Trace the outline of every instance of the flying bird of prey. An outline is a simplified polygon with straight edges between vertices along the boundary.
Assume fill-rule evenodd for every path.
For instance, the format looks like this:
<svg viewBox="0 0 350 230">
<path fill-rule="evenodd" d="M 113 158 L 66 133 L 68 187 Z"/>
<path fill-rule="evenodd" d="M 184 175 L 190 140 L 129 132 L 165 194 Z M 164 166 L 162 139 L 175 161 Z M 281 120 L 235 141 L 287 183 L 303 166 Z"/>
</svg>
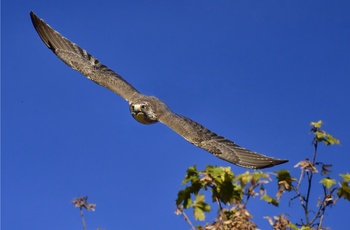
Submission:
<svg viewBox="0 0 350 230">
<path fill-rule="evenodd" d="M 50 49 L 65 63 L 70 67 L 78 71 L 94 82 L 114 92 L 126 100 L 129 104 L 130 112 L 134 119 L 143 124 L 152 124 L 161 122 L 180 135 L 189 142 L 211 153 L 221 159 L 242 167 L 256 169 L 266 168 L 287 162 L 288 160 L 277 159 L 270 157 L 248 150 L 237 145 L 233 142 L 217 135 L 198 123 L 184 116 L 172 112 L 168 106 L 162 101 L 156 97 L 143 95 L 119 75 L 100 62 L 85 50 L 69 40 L 53 29 L 41 19 L 32 12 L 30 14 L 34 26 L 37 32 L 44 43 Z"/>
</svg>

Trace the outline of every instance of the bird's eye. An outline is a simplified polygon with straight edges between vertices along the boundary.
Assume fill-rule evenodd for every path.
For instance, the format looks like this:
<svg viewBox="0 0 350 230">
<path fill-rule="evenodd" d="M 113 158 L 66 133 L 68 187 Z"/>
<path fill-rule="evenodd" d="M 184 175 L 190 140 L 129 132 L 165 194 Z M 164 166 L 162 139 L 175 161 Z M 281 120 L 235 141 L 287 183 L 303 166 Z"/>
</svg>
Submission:
<svg viewBox="0 0 350 230">
<path fill-rule="evenodd" d="M 145 105 L 141 105 L 141 109 L 145 109 Z"/>
<path fill-rule="evenodd" d="M 132 110 L 135 110 L 134 105 L 131 106 Z"/>
</svg>

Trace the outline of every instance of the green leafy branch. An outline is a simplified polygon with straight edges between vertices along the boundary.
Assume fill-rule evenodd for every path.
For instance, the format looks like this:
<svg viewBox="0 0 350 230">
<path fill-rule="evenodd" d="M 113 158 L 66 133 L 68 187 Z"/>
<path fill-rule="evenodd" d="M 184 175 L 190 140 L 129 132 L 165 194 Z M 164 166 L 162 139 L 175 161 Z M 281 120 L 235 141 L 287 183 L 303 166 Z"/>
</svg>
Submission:
<svg viewBox="0 0 350 230">
<path fill-rule="evenodd" d="M 327 207 L 334 205 L 339 198 L 343 197 L 349 201 L 349 188 L 348 184 L 349 180 L 346 180 L 348 174 L 343 175 L 343 181 L 340 181 L 340 186 L 337 186 L 337 183 L 335 179 L 329 177 L 331 165 L 316 161 L 317 157 L 318 144 L 323 143 L 327 146 L 336 144 L 340 144 L 340 141 L 321 129 L 322 121 L 311 122 L 311 130 L 314 134 L 313 142 L 314 149 L 312 161 L 308 159 L 298 162 L 295 166 L 301 168 L 299 179 L 292 178 L 288 171 L 283 172 L 283 176 L 278 174 L 279 189 L 276 197 L 280 197 L 284 191 L 295 192 L 297 196 L 291 197 L 291 202 L 296 198 L 298 198 L 303 209 L 305 218 L 301 220 L 301 223 L 293 224 L 289 223 L 288 227 L 292 229 L 299 229 L 298 226 L 302 229 L 313 229 L 313 227 L 320 229 L 322 228 L 322 224 Z M 311 210 L 309 209 L 310 201 L 310 195 L 313 183 L 313 176 L 316 174 L 321 174 L 322 178 L 319 182 L 322 184 L 323 194 L 319 197 L 317 205 L 317 211 Z M 304 178 L 307 178 L 306 187 L 306 193 L 301 192 Z M 338 198 L 334 195 L 337 190 Z"/>
<path fill-rule="evenodd" d="M 252 217 L 246 208 L 249 200 L 258 196 L 264 201 L 277 207 L 284 193 L 292 192 L 297 194 L 289 200 L 291 202 L 298 198 L 300 204 L 304 211 L 304 219 L 302 218 L 300 223 L 293 224 L 286 216 L 282 215 L 272 217 L 265 217 L 273 227 L 275 229 L 287 229 L 300 230 L 322 229 L 322 225 L 327 208 L 335 204 L 339 199 L 344 198 L 344 200 L 350 201 L 350 174 L 340 174 L 341 179 L 338 181 L 330 177 L 332 165 L 316 161 L 317 157 L 317 152 L 319 143 L 323 143 L 327 146 L 340 144 L 340 141 L 321 129 L 322 125 L 322 121 L 317 122 L 311 122 L 311 130 L 314 135 L 313 142 L 314 150 L 312 160 L 306 159 L 297 163 L 295 167 L 300 168 L 300 174 L 298 179 L 291 176 L 290 172 L 286 170 L 275 171 L 274 173 L 264 173 L 260 171 L 250 172 L 248 171 L 242 174 L 235 175 L 230 169 L 230 167 L 220 167 L 207 165 L 205 170 L 197 170 L 196 166 L 188 168 L 185 178 L 181 184 L 186 185 L 185 189 L 179 191 L 176 201 L 177 209 L 176 213 L 184 216 L 186 221 L 195 229 L 184 211 L 186 209 L 192 208 L 195 220 L 205 220 L 205 213 L 209 212 L 213 210 L 210 204 L 206 202 L 204 192 L 206 191 L 211 193 L 212 202 L 217 204 L 218 213 L 214 223 L 203 226 L 197 226 L 197 229 L 217 229 L 221 230 L 226 229 L 257 229 Z M 324 193 L 319 197 L 316 210 L 309 209 L 311 201 L 311 191 L 314 184 L 314 175 L 318 173 L 321 177 L 320 182 Z M 276 175 L 278 189 L 275 198 L 268 195 L 263 186 L 271 181 L 270 175 Z"/>
<path fill-rule="evenodd" d="M 181 184 L 186 185 L 185 189 L 179 191 L 176 201 L 177 208 L 176 213 L 184 215 L 186 221 L 195 229 L 184 212 L 184 209 L 193 208 L 193 215 L 196 220 L 205 220 L 205 213 L 211 211 L 211 205 L 206 202 L 203 191 L 210 191 L 212 195 L 212 202 L 216 203 L 218 207 L 218 217 L 214 223 L 205 227 L 205 229 L 231 229 L 236 227 L 239 229 L 256 229 L 256 225 L 251 221 L 252 217 L 246 209 L 246 206 L 250 198 L 261 195 L 261 199 L 278 207 L 277 200 L 267 195 L 263 185 L 271 181 L 269 174 L 261 172 L 247 172 L 235 176 L 229 167 L 219 167 L 207 165 L 205 170 L 198 171 L 195 165 L 192 167 L 188 168 L 185 178 Z M 197 229 L 204 229 L 198 225 Z"/>
</svg>

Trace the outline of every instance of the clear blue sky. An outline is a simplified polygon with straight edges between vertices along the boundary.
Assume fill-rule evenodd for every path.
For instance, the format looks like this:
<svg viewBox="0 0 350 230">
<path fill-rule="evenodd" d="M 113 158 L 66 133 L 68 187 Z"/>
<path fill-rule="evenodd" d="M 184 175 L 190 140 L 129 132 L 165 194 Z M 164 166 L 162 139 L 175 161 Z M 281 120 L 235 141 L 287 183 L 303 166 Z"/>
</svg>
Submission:
<svg viewBox="0 0 350 230">
<path fill-rule="evenodd" d="M 312 150 L 309 123 L 321 119 L 325 122 L 325 129 L 341 140 L 341 146 L 319 148 L 319 160 L 334 164 L 332 176 L 338 178 L 338 174 L 350 171 L 350 141 L 349 137 L 350 119 L 350 5 L 349 1 L 226 1 L 189 0 L 167 1 L 88 1 L 62 0 L 43 1 L 3 0 L 2 5 L 2 157 L 2 227 L 7 230 L 28 229 L 44 230 L 82 229 L 79 212 L 70 202 L 79 195 L 88 195 L 90 202 L 97 203 L 96 212 L 86 214 L 88 229 L 190 229 L 182 218 L 174 214 L 176 197 L 187 168 L 195 164 L 201 169 L 207 164 L 225 166 L 229 164 L 190 144 L 162 124 L 146 126 L 136 122 L 129 113 L 127 102 L 120 97 L 88 80 L 79 73 L 69 68 L 44 46 L 33 28 L 29 15 L 31 10 L 65 36 L 90 52 L 102 62 L 121 75 L 143 93 L 161 98 L 176 112 L 192 118 L 217 133 L 245 147 L 270 156 L 290 159 L 289 163 L 274 168 L 292 170 L 294 176 L 299 176 L 293 167 L 298 161 L 311 156 Z M 327 212 L 325 225 L 341 230 L 349 213 L 349 203 L 342 201 Z M 281 211 L 257 201 L 248 206 L 261 229 L 270 229 L 264 215 L 276 215 Z M 282 210 L 295 218 L 301 211 L 296 202 L 289 206 Z M 247 170 L 231 165 L 234 173 L 242 173 Z M 312 193 L 316 201 L 320 190 Z M 273 185 L 267 192 L 276 193 Z"/>
</svg>

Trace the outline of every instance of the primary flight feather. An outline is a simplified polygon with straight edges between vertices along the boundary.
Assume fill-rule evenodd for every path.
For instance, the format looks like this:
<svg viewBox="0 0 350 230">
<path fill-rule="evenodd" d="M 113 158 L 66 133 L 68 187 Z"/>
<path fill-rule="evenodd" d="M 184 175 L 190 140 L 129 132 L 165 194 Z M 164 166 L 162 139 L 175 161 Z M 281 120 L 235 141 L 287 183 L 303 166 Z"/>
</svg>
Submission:
<svg viewBox="0 0 350 230">
<path fill-rule="evenodd" d="M 86 51 L 57 32 L 41 19 L 32 12 L 30 14 L 34 26 L 37 32 L 44 43 L 50 49 L 65 63 L 72 68 L 78 71 L 94 82 L 109 89 L 123 98 L 129 103 L 129 108 L 132 115 L 138 122 L 145 124 L 152 124 L 157 122 L 161 122 L 176 132 L 191 143 L 211 153 L 221 159 L 242 167 L 256 169 L 260 169 L 270 167 L 289 161 L 270 157 L 248 150 L 237 145 L 233 142 L 217 135 L 198 123 L 184 116 L 172 112 L 166 104 L 159 99 L 153 96 L 147 96 L 140 93 L 130 84 L 119 75 L 101 63 Z"/>
</svg>

